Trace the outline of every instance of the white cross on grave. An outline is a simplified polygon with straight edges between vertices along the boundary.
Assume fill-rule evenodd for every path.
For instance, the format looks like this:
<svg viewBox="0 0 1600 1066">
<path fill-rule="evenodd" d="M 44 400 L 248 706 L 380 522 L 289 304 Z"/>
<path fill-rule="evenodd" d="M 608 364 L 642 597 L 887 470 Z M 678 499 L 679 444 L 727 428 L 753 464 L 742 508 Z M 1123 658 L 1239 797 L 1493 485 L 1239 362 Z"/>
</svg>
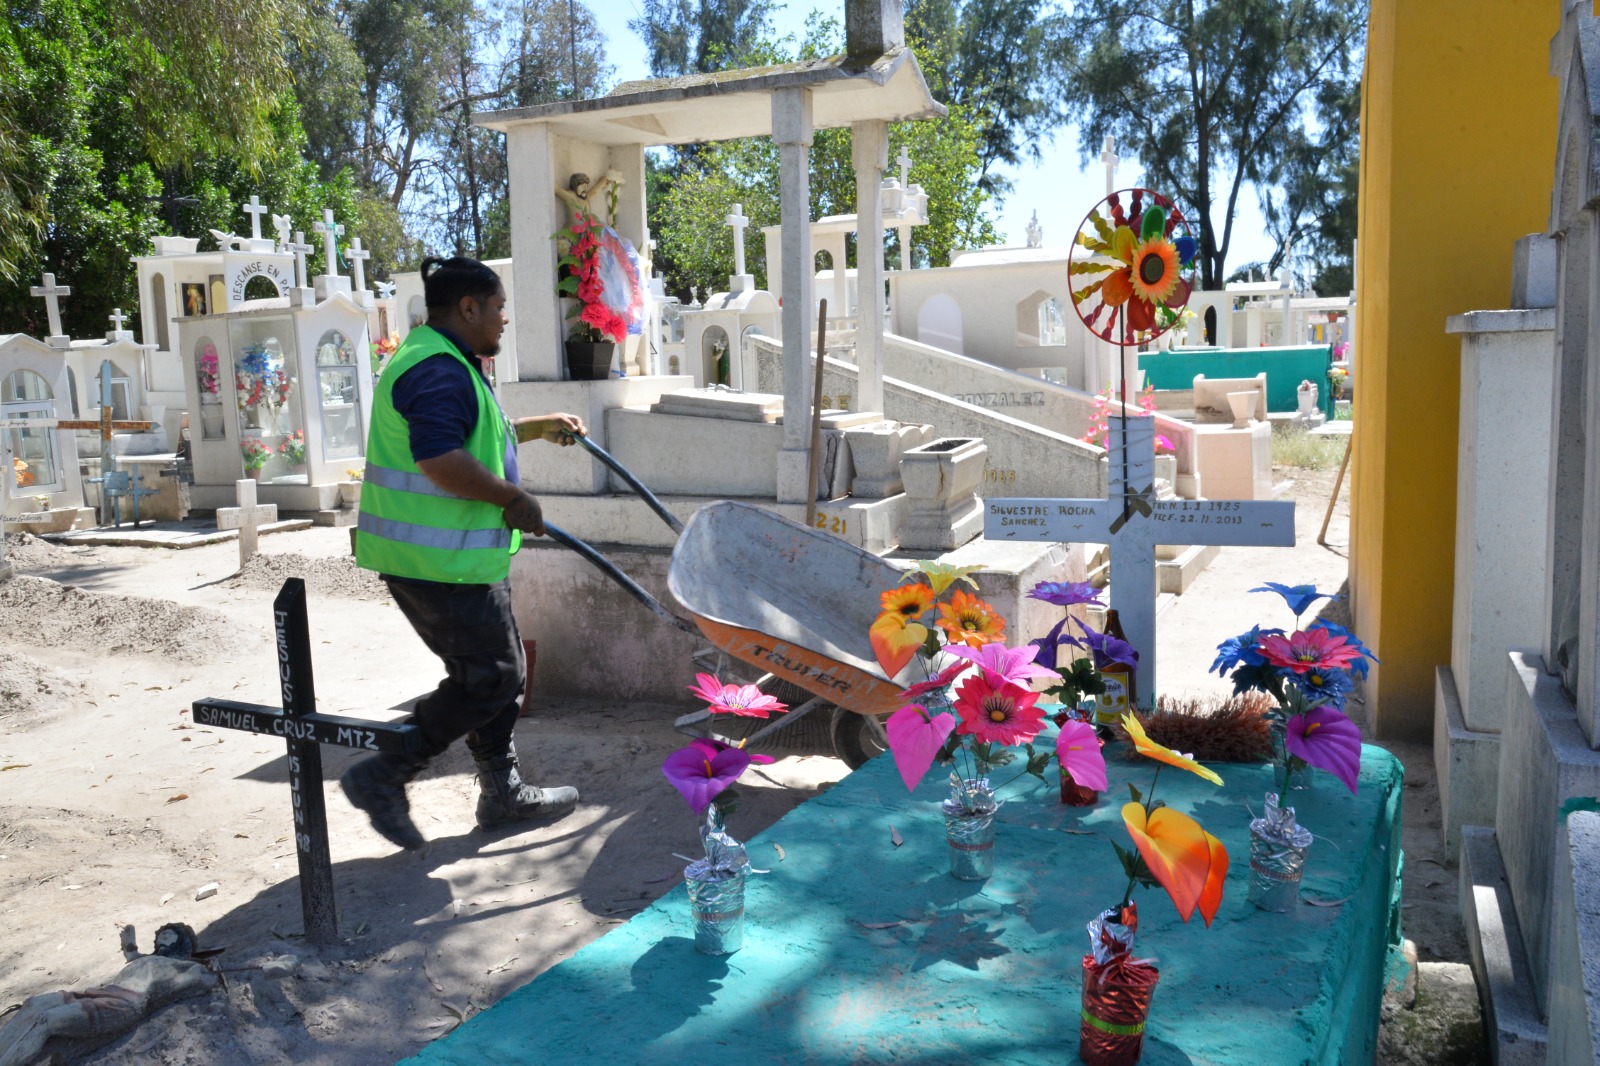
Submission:
<svg viewBox="0 0 1600 1066">
<path fill-rule="evenodd" d="M 261 226 L 261 215 L 269 213 L 270 209 L 266 206 L 260 204 L 258 195 L 253 194 L 250 199 L 250 203 L 243 208 L 244 212 L 251 215 L 252 239 L 257 240 L 262 239 Z"/>
<path fill-rule="evenodd" d="M 746 273 L 745 264 L 744 230 L 749 224 L 749 219 L 742 214 L 742 204 L 734 203 L 732 212 L 725 218 L 725 224 L 732 228 L 734 244 L 735 276 L 741 276 Z"/>
<path fill-rule="evenodd" d="M 1110 606 L 1117 611 L 1127 639 L 1139 653 L 1136 693 L 1140 707 L 1150 709 L 1157 680 L 1155 646 L 1156 550 L 1157 545 L 1294 546 L 1294 506 L 1292 502 L 1156 499 L 1154 481 L 1154 420 L 1147 416 L 1109 419 L 1108 492 L 1107 499 L 987 499 L 984 534 L 987 539 L 1108 544 L 1110 556 Z"/>
<path fill-rule="evenodd" d="M 46 273 L 42 275 L 44 285 L 30 287 L 30 295 L 43 298 L 46 303 L 47 315 L 50 334 L 46 342 L 52 347 L 64 347 L 69 345 L 57 342 L 68 342 L 68 338 L 62 332 L 58 298 L 72 293 L 70 286 L 56 286 L 54 273 Z"/>
<path fill-rule="evenodd" d="M 121 339 L 122 335 L 129 332 L 123 329 L 128 317 L 123 314 L 118 306 L 108 318 L 113 324 L 114 328 L 111 334 L 108 335 L 108 339 L 114 340 Z"/>
<path fill-rule="evenodd" d="M 277 522 L 277 504 L 257 505 L 257 481 L 251 478 L 236 480 L 238 507 L 218 508 L 216 512 L 216 523 L 219 530 L 235 529 L 239 531 L 240 564 L 241 570 L 257 551 L 258 539 L 258 525 Z"/>
<path fill-rule="evenodd" d="M 346 253 L 346 257 L 350 262 L 350 267 L 354 282 L 355 291 L 360 292 L 365 291 L 364 261 L 370 258 L 372 253 L 362 248 L 362 241 L 358 237 L 352 239 Z"/>
<path fill-rule="evenodd" d="M 314 224 L 313 229 L 323 235 L 327 276 L 338 277 L 337 237 L 343 235 L 345 228 L 342 224 L 335 224 L 333 210 L 325 208 L 323 212 L 323 220 Z"/>
<path fill-rule="evenodd" d="M 293 253 L 295 257 L 296 281 L 297 288 L 307 288 L 307 280 L 306 255 L 314 252 L 314 246 L 304 242 L 303 231 L 295 231 L 293 242 L 285 245 L 284 251 Z"/>
<path fill-rule="evenodd" d="M 1120 160 L 1115 150 L 1115 142 L 1114 137 L 1108 134 L 1104 138 L 1103 149 L 1100 157 L 1106 169 L 1106 196 L 1116 191 L 1116 171 Z"/>
</svg>

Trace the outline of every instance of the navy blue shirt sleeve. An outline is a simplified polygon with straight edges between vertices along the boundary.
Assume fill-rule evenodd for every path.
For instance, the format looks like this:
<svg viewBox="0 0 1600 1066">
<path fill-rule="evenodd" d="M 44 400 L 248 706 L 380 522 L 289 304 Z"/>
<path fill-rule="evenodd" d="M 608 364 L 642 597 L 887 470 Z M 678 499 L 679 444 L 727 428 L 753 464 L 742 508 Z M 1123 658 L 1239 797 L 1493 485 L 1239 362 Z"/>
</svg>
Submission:
<svg viewBox="0 0 1600 1066">
<path fill-rule="evenodd" d="M 406 371 L 394 384 L 392 394 L 395 409 L 407 421 L 413 461 L 424 461 L 463 447 L 478 419 L 478 403 L 470 370 L 450 354 L 442 353 L 424 359 Z"/>
</svg>

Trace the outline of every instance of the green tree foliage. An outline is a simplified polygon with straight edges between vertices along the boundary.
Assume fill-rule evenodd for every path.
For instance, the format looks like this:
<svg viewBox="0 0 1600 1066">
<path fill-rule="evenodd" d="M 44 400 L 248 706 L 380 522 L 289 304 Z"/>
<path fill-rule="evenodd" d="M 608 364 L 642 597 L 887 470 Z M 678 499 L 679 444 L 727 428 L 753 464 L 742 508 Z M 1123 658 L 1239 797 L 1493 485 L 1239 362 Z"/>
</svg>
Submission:
<svg viewBox="0 0 1600 1066">
<path fill-rule="evenodd" d="M 773 5 L 766 0 L 643 0 L 639 15 L 627 25 L 645 41 L 649 54 L 649 70 L 657 78 L 704 73 L 744 64 L 741 58 L 757 51 L 770 32 L 769 18 Z"/>
<path fill-rule="evenodd" d="M 1040 145 L 1066 120 L 1062 105 L 1063 57 L 1070 52 L 1068 19 L 1048 0 L 914 0 L 906 6 L 907 39 L 917 45 L 931 89 L 941 103 L 958 105 L 969 115 L 978 135 L 977 147 L 980 163 L 980 182 L 988 193 L 1003 194 L 1010 185 L 995 169 L 1041 158 Z"/>
<path fill-rule="evenodd" d="M 1069 113 L 1079 122 L 1085 159 L 1098 150 L 1105 134 L 1115 135 L 1120 150 L 1136 155 L 1145 168 L 1145 184 L 1174 196 L 1199 222 L 1201 283 L 1214 289 L 1223 279 L 1239 197 L 1247 183 L 1267 190 L 1280 178 L 1303 185 L 1285 156 L 1297 142 L 1322 143 L 1307 127 L 1324 84 L 1347 82 L 1356 75 L 1367 7 L 1359 0 L 1082 0 L 1073 7 L 1066 39 L 1074 42 L 1064 83 Z M 1285 235 L 1307 211 L 1303 208 L 1281 215 Z M 1301 190 L 1294 197 L 1308 204 L 1315 196 Z"/>
<path fill-rule="evenodd" d="M 650 159 L 650 229 L 657 243 L 654 266 L 665 275 L 667 290 L 687 299 L 690 286 L 698 286 L 703 294 L 724 289 L 733 267 L 732 235 L 724 220 L 735 202 L 752 222 L 747 241 L 747 267 L 764 286 L 768 278 L 758 228 L 779 223 L 778 152 L 769 137 L 717 142 L 687 160 Z M 891 160 L 903 146 L 911 159 L 910 182 L 922 185 L 929 196 L 930 223 L 913 231 L 912 261 L 918 265 L 947 265 L 953 251 L 991 243 L 998 239 L 989 210 L 990 197 L 979 185 L 981 131 L 961 105 L 951 105 L 949 118 L 890 125 L 888 140 Z M 855 213 L 857 199 L 849 129 L 817 130 L 811 150 L 810 217 Z M 840 52 L 842 34 L 838 22 L 814 17 L 796 54 L 789 51 L 793 41 L 757 41 L 751 52 L 770 64 Z M 888 262 L 899 263 L 904 253 L 893 233 L 886 236 Z M 854 258 L 853 237 L 846 252 Z"/>
</svg>

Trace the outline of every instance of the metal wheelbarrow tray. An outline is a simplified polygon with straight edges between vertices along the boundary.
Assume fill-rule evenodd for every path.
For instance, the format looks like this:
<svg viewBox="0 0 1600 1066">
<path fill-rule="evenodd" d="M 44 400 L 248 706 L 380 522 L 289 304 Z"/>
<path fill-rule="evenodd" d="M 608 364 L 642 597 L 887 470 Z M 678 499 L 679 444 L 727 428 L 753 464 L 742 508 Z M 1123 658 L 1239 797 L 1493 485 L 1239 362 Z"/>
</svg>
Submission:
<svg viewBox="0 0 1600 1066">
<path fill-rule="evenodd" d="M 868 630 L 881 611 L 879 594 L 900 582 L 903 572 L 876 556 L 833 536 L 793 522 L 761 508 L 729 500 L 703 506 L 689 519 L 673 552 L 668 578 L 670 590 L 709 641 L 730 656 L 756 666 L 838 706 L 861 714 L 888 715 L 904 703 L 901 687 L 885 677 L 871 649 Z"/>
</svg>

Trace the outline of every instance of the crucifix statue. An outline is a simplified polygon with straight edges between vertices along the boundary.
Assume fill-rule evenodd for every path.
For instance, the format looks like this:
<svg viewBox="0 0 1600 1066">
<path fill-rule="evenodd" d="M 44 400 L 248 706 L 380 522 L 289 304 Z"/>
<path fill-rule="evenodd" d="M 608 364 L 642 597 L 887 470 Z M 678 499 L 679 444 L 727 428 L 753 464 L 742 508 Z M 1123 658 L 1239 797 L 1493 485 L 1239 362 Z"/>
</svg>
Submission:
<svg viewBox="0 0 1600 1066">
<path fill-rule="evenodd" d="M 1110 556 L 1110 606 L 1117 611 L 1127 637 L 1139 654 L 1136 689 L 1139 706 L 1152 708 L 1156 682 L 1155 601 L 1155 550 L 1158 545 L 1234 545 L 1291 547 L 1295 540 L 1293 502 L 1155 499 L 1154 468 L 1154 420 L 1148 416 L 1112 416 L 1108 423 L 1108 494 L 1106 499 L 987 499 L 984 534 L 988 539 L 1107 544 Z"/>
<path fill-rule="evenodd" d="M 41 297 L 45 300 L 50 334 L 46 341 L 53 347 L 63 346 L 53 342 L 68 340 L 62 332 L 58 297 L 71 294 L 72 290 L 70 286 L 57 286 L 54 273 L 44 273 L 42 277 L 43 285 L 30 287 L 30 296 Z"/>
</svg>

